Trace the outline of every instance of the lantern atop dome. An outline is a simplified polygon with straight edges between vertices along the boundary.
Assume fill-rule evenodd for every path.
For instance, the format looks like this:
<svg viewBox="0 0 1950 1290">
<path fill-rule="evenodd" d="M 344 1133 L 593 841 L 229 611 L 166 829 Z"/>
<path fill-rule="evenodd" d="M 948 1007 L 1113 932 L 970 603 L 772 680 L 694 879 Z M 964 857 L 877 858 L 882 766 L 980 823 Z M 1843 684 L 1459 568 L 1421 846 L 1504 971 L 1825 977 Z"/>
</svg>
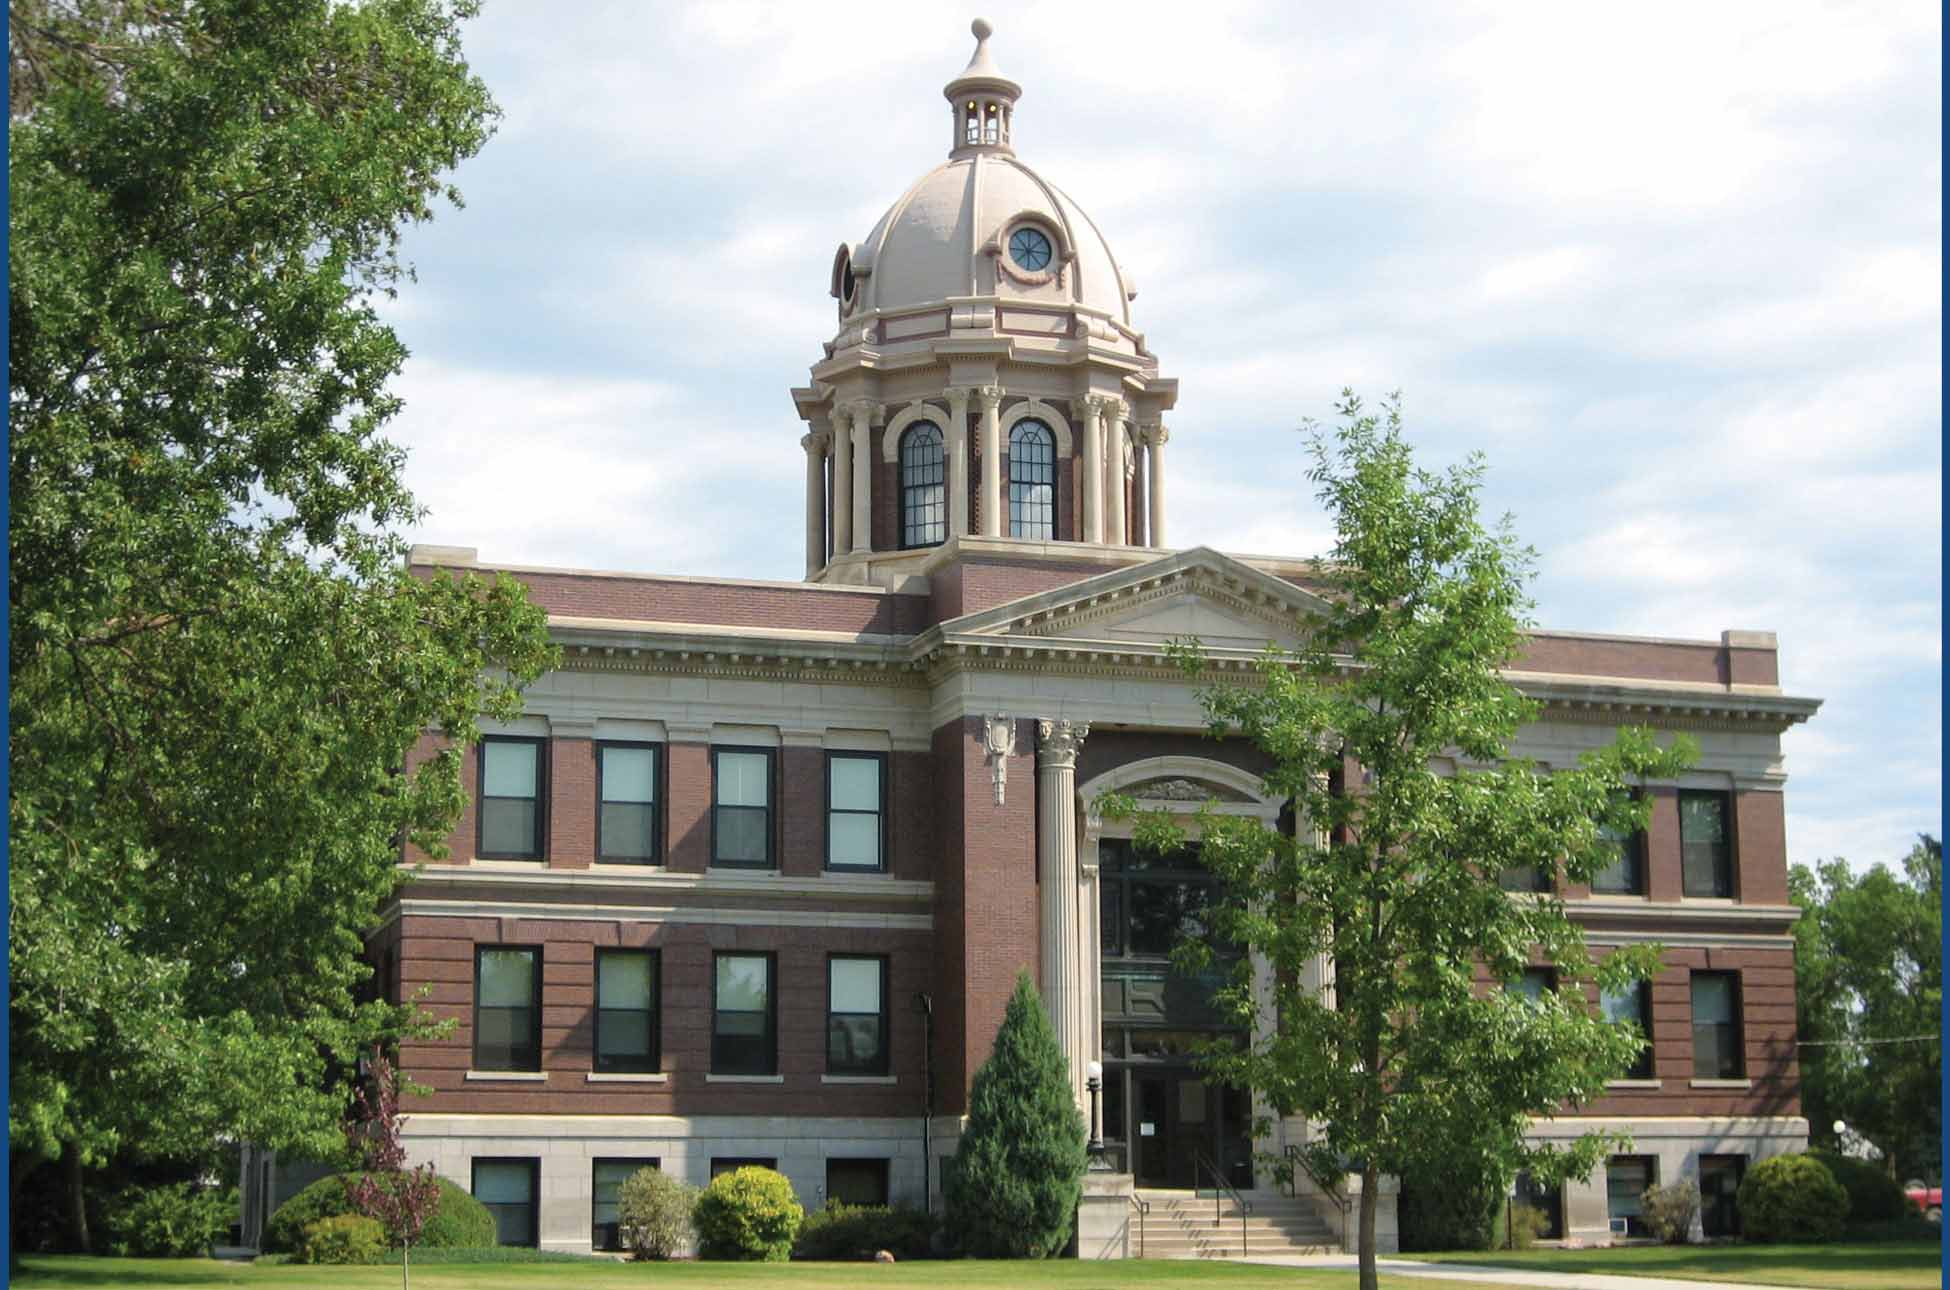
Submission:
<svg viewBox="0 0 1950 1290">
<path fill-rule="evenodd" d="M 943 91 L 954 112 L 954 137 L 950 157 L 961 157 L 977 152 L 1011 153 L 1013 108 L 1022 91 L 1020 84 L 1003 74 L 994 62 L 987 45 L 994 29 L 986 19 L 976 18 L 970 26 L 977 43 L 972 58 L 962 73 L 946 85 Z"/>
</svg>

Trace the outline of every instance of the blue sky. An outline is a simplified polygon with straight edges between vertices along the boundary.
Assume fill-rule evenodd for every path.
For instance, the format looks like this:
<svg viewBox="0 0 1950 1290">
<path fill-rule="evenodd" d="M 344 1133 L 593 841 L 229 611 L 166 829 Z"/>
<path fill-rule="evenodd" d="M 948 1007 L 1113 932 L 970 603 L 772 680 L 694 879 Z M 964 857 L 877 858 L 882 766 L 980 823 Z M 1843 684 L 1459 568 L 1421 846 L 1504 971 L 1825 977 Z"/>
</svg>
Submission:
<svg viewBox="0 0 1950 1290">
<path fill-rule="evenodd" d="M 1172 540 L 1247 553 L 1319 554 L 1331 536 L 1303 475 L 1302 418 L 1327 419 L 1339 388 L 1404 392 L 1410 436 L 1431 465 L 1481 449 L 1492 467 L 1485 496 L 1541 554 L 1535 616 L 1542 627 L 1715 639 L 1724 627 L 1778 631 L 1787 689 L 1827 700 L 1815 721 L 1786 735 L 1790 859 L 1897 860 L 1919 829 L 1941 834 L 1941 115 L 1939 11 L 1918 4 L 1312 5 L 988 4 L 997 61 L 1023 85 L 1016 150 L 1090 212 L 1139 286 L 1134 318 L 1182 391 L 1172 428 Z M 803 457 L 789 395 L 834 329 L 826 283 L 834 246 L 855 240 L 950 144 L 942 87 L 968 59 L 970 7 L 927 4 L 530 5 L 500 0 L 469 28 L 468 55 L 506 112 L 497 137 L 456 176 L 468 203 L 408 235 L 419 278 L 388 311 L 413 355 L 397 386 L 408 406 L 392 427 L 427 515 L 417 539 L 478 547 L 486 560 L 761 578 L 801 573 Z"/>
</svg>

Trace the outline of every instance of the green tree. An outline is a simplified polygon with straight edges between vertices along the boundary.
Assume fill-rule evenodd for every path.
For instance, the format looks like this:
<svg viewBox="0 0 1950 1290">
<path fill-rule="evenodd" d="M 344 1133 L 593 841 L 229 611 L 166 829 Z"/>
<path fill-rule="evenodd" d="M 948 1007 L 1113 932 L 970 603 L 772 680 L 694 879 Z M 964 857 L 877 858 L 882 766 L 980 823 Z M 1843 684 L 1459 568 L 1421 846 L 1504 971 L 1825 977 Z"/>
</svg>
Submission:
<svg viewBox="0 0 1950 1290">
<path fill-rule="evenodd" d="M 1513 895 L 1499 883 L 1506 871 L 1545 869 L 1561 883 L 1585 881 L 1617 858 L 1605 832 L 1643 828 L 1648 808 L 1626 792 L 1636 781 L 1676 774 L 1692 756 L 1685 746 L 1660 749 L 1648 731 L 1624 730 L 1612 745 L 1550 772 L 1509 756 L 1510 741 L 1537 709 L 1501 675 L 1523 648 L 1524 579 L 1534 559 L 1505 522 L 1491 530 L 1479 520 L 1480 458 L 1437 474 L 1415 467 L 1394 398 L 1378 418 L 1345 391 L 1335 434 L 1313 433 L 1311 478 L 1337 529 L 1333 558 L 1320 566 L 1325 600 L 1298 654 L 1268 651 L 1253 687 L 1209 685 L 1200 694 L 1215 734 L 1246 737 L 1272 760 L 1264 782 L 1310 824 L 1290 836 L 1248 817 L 1203 814 L 1202 856 L 1223 883 L 1207 941 L 1180 946 L 1181 967 L 1203 968 L 1215 940 L 1260 952 L 1273 966 L 1277 1027 L 1260 1026 L 1246 957 L 1216 997 L 1223 1012 L 1255 1033 L 1249 1046 L 1206 1055 L 1215 1076 L 1260 1091 L 1276 1110 L 1326 1121 L 1326 1152 L 1360 1170 L 1360 1285 L 1374 1290 L 1377 1183 L 1382 1173 L 1412 1173 L 1419 1160 L 1476 1161 L 1507 1179 L 1521 1166 L 1544 1178 L 1586 1174 L 1614 1143 L 1593 1135 L 1562 1149 L 1523 1144 L 1528 1120 L 1596 1097 L 1628 1067 L 1644 1039 L 1635 1026 L 1609 1026 L 1587 1005 L 1585 987 L 1625 988 L 1657 967 L 1658 946 L 1630 947 L 1595 962 L 1555 892 Z M 1179 836 L 1169 819 L 1146 818 L 1137 830 L 1141 846 L 1172 847 Z M 1556 985 L 1531 995 L 1483 983 L 1516 984 L 1536 964 L 1552 966 Z M 1334 965 L 1331 996 L 1304 988 L 1304 970 L 1321 954 Z M 1201 667 L 1196 642 L 1180 651 L 1188 669 Z"/>
<path fill-rule="evenodd" d="M 397 239 L 450 190 L 443 176 L 487 139 L 496 109 L 461 57 L 458 24 L 471 7 L 439 1 L 15 0 L 11 7 L 10 479 L 11 1187 L 50 1159 L 63 1160 L 76 1241 L 87 1244 L 80 1169 L 117 1153 L 196 1155 L 221 1135 L 324 1156 L 333 1150 L 345 1091 L 333 1072 L 402 1024 L 401 1011 L 354 1000 L 365 980 L 361 938 L 397 881 L 403 841 L 435 850 L 461 806 L 457 751 L 404 770 L 410 748 L 429 729 L 464 744 L 482 712 L 505 714 L 552 656 L 542 617 L 514 582 L 409 577 L 398 527 L 418 515 L 383 427 L 400 405 L 385 389 L 406 353 L 374 307 L 404 276 Z"/>
<path fill-rule="evenodd" d="M 948 1223 L 964 1253 L 979 1257 L 1046 1258 L 1062 1253 L 1073 1229 L 1086 1162 L 1086 1129 L 1071 1086 L 1068 1067 L 1033 982 L 1021 973 L 988 1058 L 976 1074 L 971 1088 L 968 1121 L 943 1184 Z"/>
<path fill-rule="evenodd" d="M 1804 1106 L 1816 1144 L 1835 1145 L 1832 1125 L 1839 1118 L 1882 1152 L 1890 1173 L 1898 1179 L 1941 1177 L 1940 1043 L 1942 882 L 1940 841 L 1925 833 L 1903 861 L 1901 875 L 1880 863 L 1859 874 L 1840 859 L 1790 869 L 1790 898 L 1804 912 L 1795 925 L 1797 1011 Z"/>
</svg>

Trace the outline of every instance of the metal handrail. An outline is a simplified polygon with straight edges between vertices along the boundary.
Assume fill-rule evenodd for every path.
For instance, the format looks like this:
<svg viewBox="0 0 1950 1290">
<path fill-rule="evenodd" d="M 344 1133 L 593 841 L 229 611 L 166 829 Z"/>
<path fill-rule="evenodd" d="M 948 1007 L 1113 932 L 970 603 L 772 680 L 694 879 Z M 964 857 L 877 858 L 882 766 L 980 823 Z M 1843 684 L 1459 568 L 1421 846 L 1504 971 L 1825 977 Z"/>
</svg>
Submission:
<svg viewBox="0 0 1950 1290">
<path fill-rule="evenodd" d="M 1340 1237 L 1343 1244 L 1343 1249 L 1347 1248 L 1347 1231 L 1351 1208 L 1351 1200 L 1337 1180 L 1325 1176 L 1315 1168 L 1310 1155 L 1297 1144 L 1288 1144 L 1284 1150 L 1285 1157 L 1307 1173 L 1318 1189 L 1336 1205 L 1341 1219 Z M 1293 1181 L 1294 1189 L 1297 1196 L 1297 1181 Z M 1289 1170 L 1289 1180 L 1293 1179 L 1295 1175 Z"/>
<path fill-rule="evenodd" d="M 1146 1220 L 1151 1208 L 1150 1203 L 1134 1193 L 1127 1193 L 1126 1198 L 1130 1205 L 1138 1211 L 1139 1219 L 1139 1251 L 1137 1257 L 1142 1260 L 1145 1256 Z"/>
<path fill-rule="evenodd" d="M 1247 1218 L 1252 1212 L 1252 1206 L 1226 1178 L 1215 1162 L 1197 1149 L 1192 1152 L 1195 1168 L 1208 1174 L 1216 1184 L 1214 1197 L 1215 1207 L 1215 1229 L 1222 1223 L 1222 1196 L 1229 1196 L 1239 1209 L 1241 1226 L 1241 1258 L 1247 1257 Z"/>
</svg>

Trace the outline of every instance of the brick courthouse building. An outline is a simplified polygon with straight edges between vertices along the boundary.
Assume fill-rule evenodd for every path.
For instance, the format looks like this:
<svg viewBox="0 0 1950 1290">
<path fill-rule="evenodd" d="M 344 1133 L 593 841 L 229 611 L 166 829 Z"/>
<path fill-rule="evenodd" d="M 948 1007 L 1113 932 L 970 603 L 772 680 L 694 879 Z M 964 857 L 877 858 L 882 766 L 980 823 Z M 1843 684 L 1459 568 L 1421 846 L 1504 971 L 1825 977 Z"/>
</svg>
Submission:
<svg viewBox="0 0 1950 1290">
<path fill-rule="evenodd" d="M 1261 1240 L 1327 1238 L 1340 1212 L 1308 1189 L 1283 1202 L 1253 1157 L 1306 1139 L 1298 1119 L 1253 1142 L 1251 1094 L 1209 1086 L 1184 1053 L 1212 1028 L 1197 984 L 1171 977 L 1165 954 L 1207 890 L 1194 858 L 1141 858 L 1089 805 L 1106 788 L 1184 810 L 1204 800 L 1276 821 L 1284 804 L 1262 796 L 1252 749 L 1206 738 L 1192 687 L 1162 656 L 1167 641 L 1196 634 L 1220 669 L 1243 672 L 1268 641 L 1294 643 L 1313 597 L 1310 562 L 1170 546 L 1166 420 L 1179 394 L 1132 318 L 1133 284 L 1088 216 L 1013 153 L 1017 85 L 996 70 L 980 24 L 974 60 L 948 87 L 952 151 L 831 263 L 836 328 L 792 401 L 805 428 L 806 580 L 778 582 L 505 566 L 547 611 L 563 662 L 526 692 L 526 716 L 493 730 L 465 759 L 469 804 L 444 858 L 415 873 L 370 943 L 385 990 L 458 1023 L 448 1038 L 406 1045 L 401 1066 L 433 1092 L 411 1106 L 411 1149 L 494 1207 L 505 1240 L 583 1251 L 612 1239 L 616 1182 L 647 1162 L 698 1183 L 735 1162 L 775 1164 L 811 1207 L 826 1197 L 918 1204 L 933 1195 L 1017 971 L 1036 975 L 1081 1092 L 1087 1063 L 1102 1062 L 1111 1188 L 1187 1189 L 1215 1170 L 1278 1220 Z M 1731 630 L 1708 642 L 1536 631 L 1509 678 L 1544 705 L 1515 750 L 1544 764 L 1567 764 L 1626 722 L 1693 734 L 1704 753 L 1695 771 L 1652 789 L 1652 824 L 1597 886 L 1564 892 L 1595 947 L 1659 940 L 1666 966 L 1642 996 L 1604 1002 L 1650 1031 L 1647 1057 L 1602 1100 L 1535 1127 L 1540 1138 L 1604 1127 L 1631 1133 L 1634 1153 L 1549 1201 L 1562 1235 L 1603 1240 L 1648 1183 L 1700 1182 L 1708 1232 L 1732 1222 L 1726 1191 L 1754 1158 L 1801 1147 L 1780 735 L 1819 706 L 1781 691 L 1772 634 Z M 420 547 L 419 565 L 485 571 L 470 549 Z M 289 1188 L 256 1161 L 256 1213 Z M 1170 1248 L 1169 1214 L 1153 1213 L 1151 1249 Z M 1085 1251 L 1122 1253 L 1114 1233 Z"/>
</svg>

